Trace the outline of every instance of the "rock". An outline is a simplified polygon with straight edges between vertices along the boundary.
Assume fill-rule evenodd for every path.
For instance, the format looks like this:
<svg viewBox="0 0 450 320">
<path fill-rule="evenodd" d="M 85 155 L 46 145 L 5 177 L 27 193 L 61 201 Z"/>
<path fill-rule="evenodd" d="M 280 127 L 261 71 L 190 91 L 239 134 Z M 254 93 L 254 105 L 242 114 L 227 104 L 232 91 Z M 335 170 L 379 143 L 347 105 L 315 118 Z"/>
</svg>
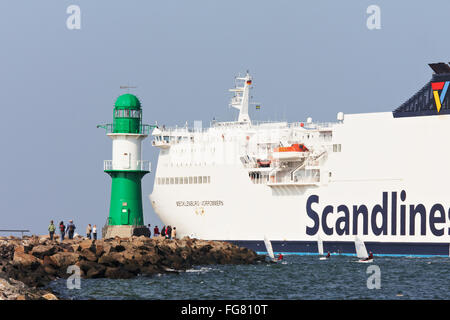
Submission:
<svg viewBox="0 0 450 320">
<path fill-rule="evenodd" d="M 92 251 L 93 252 L 95 252 L 95 245 L 94 240 L 84 240 L 78 243 L 78 244 L 81 250 L 86 249 L 88 249 Z"/>
<path fill-rule="evenodd" d="M 98 263 L 102 264 L 106 266 L 112 267 L 116 267 L 125 263 L 125 259 L 121 253 L 119 252 L 110 252 L 110 253 L 102 255 L 98 260 Z"/>
<path fill-rule="evenodd" d="M 51 256 L 52 264 L 53 265 L 58 268 L 67 268 L 68 266 L 76 264 L 76 263 L 79 259 L 80 255 L 78 253 L 66 252 L 60 252 Z"/>
<path fill-rule="evenodd" d="M 13 264 L 16 265 L 20 265 L 25 268 L 28 268 L 35 269 L 40 265 L 42 264 L 42 260 L 41 260 L 30 254 L 24 253 L 19 251 L 14 253 Z"/>
<path fill-rule="evenodd" d="M 105 276 L 108 278 L 115 279 L 127 279 L 131 278 L 135 276 L 134 274 L 125 270 L 121 268 L 115 267 L 108 267 L 105 272 Z"/>
<path fill-rule="evenodd" d="M 51 293 L 48 293 L 42 296 L 45 300 L 59 300 L 55 295 Z"/>
<path fill-rule="evenodd" d="M 44 256 L 49 256 L 56 252 L 56 247 L 51 245 L 37 245 L 31 250 L 31 254 L 38 258 L 43 259 Z"/>
<path fill-rule="evenodd" d="M 87 248 L 85 248 L 80 251 L 80 256 L 84 259 L 89 261 L 93 261 L 93 262 L 97 261 L 97 257 L 95 253 L 89 249 Z"/>
</svg>

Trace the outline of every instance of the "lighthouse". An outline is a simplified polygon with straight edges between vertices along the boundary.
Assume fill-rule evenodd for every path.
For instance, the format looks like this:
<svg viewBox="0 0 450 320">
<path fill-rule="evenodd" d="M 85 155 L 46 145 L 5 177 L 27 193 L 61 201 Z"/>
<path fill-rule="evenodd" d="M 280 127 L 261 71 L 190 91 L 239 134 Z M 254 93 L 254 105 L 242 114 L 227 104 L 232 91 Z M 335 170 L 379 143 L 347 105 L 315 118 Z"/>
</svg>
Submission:
<svg viewBox="0 0 450 320">
<path fill-rule="evenodd" d="M 143 235 L 150 236 L 150 231 L 144 224 L 142 202 L 141 180 L 146 174 L 150 172 L 150 162 L 141 158 L 141 146 L 142 142 L 148 135 L 152 126 L 142 124 L 142 110 L 140 101 L 135 95 L 127 93 L 119 96 L 116 101 L 113 111 L 113 123 L 96 126 L 106 129 L 107 135 L 112 141 L 112 160 L 104 160 L 104 172 L 112 177 L 109 216 L 106 224 L 102 231 L 104 238 L 109 238 L 117 236 L 122 237 L 138 236 Z"/>
</svg>

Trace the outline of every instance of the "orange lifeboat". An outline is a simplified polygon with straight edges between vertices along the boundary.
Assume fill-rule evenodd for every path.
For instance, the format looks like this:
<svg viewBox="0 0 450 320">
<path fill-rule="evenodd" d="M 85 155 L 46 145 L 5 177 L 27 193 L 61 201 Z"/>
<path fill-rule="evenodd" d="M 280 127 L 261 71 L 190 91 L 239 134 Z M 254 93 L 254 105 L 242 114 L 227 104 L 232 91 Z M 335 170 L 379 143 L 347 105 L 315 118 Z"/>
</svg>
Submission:
<svg viewBox="0 0 450 320">
<path fill-rule="evenodd" d="M 306 152 L 310 150 L 303 144 L 293 144 L 289 147 L 280 147 L 274 148 L 273 153 L 273 155 L 274 159 L 283 160 L 297 160 L 303 157 L 304 157 L 304 152 Z"/>
</svg>

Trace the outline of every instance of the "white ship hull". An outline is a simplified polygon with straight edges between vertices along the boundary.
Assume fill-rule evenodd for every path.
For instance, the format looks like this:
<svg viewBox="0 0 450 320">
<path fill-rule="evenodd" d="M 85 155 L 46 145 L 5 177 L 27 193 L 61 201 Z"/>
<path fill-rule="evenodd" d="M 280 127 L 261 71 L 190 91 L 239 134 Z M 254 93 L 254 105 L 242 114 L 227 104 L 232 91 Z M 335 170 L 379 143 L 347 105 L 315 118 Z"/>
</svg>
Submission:
<svg viewBox="0 0 450 320">
<path fill-rule="evenodd" d="M 207 239 L 235 241 L 263 252 L 264 235 L 273 242 L 275 251 L 292 252 L 317 252 L 316 243 L 319 235 L 323 242 L 325 251 L 354 252 L 353 240 L 358 235 L 374 253 L 449 255 L 450 231 L 450 171 L 446 168 L 450 160 L 450 144 L 446 140 L 450 135 L 450 115 L 402 117 L 394 118 L 392 112 L 345 115 L 345 120 L 335 124 L 325 138 L 311 137 L 310 145 L 327 145 L 329 151 L 325 160 L 315 166 L 320 169 L 317 179 L 307 179 L 302 175 L 287 177 L 261 178 L 262 172 L 275 171 L 271 168 L 248 169 L 239 158 L 244 154 L 251 153 L 249 144 L 248 130 L 241 130 L 239 135 L 231 135 L 232 131 L 224 129 L 221 139 L 203 142 L 173 144 L 169 149 L 161 150 L 158 162 L 154 188 L 150 198 L 153 208 L 165 225 L 176 226 L 178 235 Z M 166 183 L 165 177 L 186 177 L 182 184 Z M 189 177 L 208 177 L 207 183 L 189 183 Z M 209 130 L 210 137 L 220 132 L 220 127 Z"/>
</svg>

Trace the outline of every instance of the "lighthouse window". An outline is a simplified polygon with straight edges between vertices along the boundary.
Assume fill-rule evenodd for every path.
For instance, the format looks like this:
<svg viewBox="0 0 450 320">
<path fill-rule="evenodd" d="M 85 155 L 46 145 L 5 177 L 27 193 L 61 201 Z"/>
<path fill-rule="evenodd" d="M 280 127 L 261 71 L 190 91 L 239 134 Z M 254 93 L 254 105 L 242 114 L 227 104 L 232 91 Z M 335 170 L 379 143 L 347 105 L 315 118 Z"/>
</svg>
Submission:
<svg viewBox="0 0 450 320">
<path fill-rule="evenodd" d="M 140 118 L 140 113 L 142 113 L 138 110 L 132 110 L 131 113 L 131 117 L 134 118 Z"/>
</svg>

